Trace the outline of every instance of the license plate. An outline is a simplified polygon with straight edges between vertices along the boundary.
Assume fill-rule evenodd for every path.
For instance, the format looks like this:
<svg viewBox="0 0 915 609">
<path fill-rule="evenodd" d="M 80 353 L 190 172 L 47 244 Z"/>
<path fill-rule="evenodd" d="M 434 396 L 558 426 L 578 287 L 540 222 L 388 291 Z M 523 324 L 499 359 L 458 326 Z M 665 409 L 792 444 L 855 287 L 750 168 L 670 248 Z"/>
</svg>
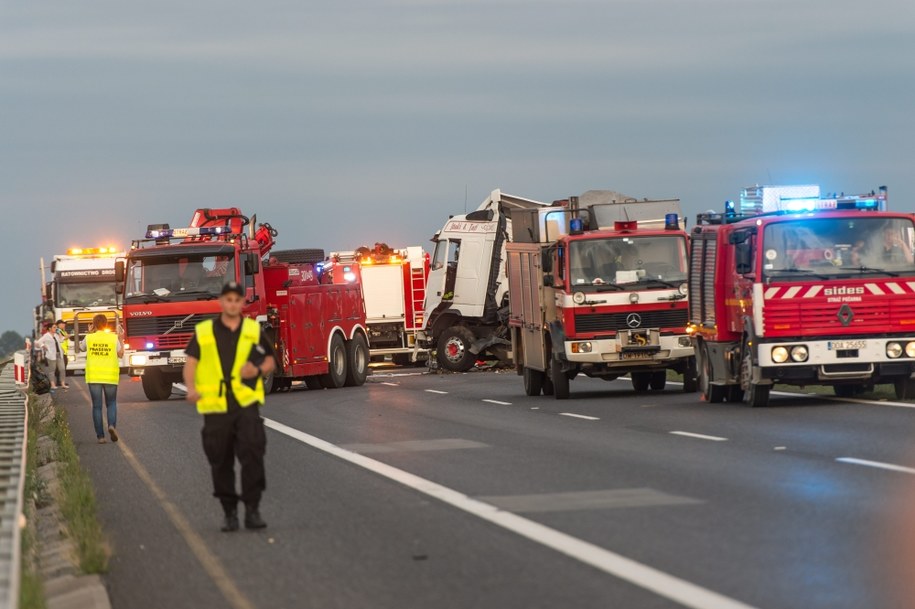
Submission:
<svg viewBox="0 0 915 609">
<path fill-rule="evenodd" d="M 644 359 L 652 359 L 652 353 L 648 352 L 621 352 L 621 359 L 625 360 Z"/>
<path fill-rule="evenodd" d="M 832 341 L 828 342 L 828 350 L 860 350 L 866 347 L 866 340 L 840 340 L 838 341 Z"/>
<path fill-rule="evenodd" d="M 170 365 L 182 364 L 186 363 L 186 356 L 175 356 L 167 358 Z"/>
</svg>

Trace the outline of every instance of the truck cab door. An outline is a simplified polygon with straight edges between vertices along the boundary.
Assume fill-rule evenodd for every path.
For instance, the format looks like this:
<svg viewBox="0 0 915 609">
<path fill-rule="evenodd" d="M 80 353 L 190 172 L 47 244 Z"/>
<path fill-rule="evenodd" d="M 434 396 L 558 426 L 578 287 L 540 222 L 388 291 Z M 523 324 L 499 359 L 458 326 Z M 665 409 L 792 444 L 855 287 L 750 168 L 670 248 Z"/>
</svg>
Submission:
<svg viewBox="0 0 915 609">
<path fill-rule="evenodd" d="M 492 242 L 487 240 L 481 235 L 470 235 L 461 241 L 456 251 L 454 289 L 453 303 L 461 310 L 463 315 L 477 317 L 482 315 L 485 302 L 486 281 L 489 275 L 489 265 L 484 263 L 490 261 Z"/>
</svg>

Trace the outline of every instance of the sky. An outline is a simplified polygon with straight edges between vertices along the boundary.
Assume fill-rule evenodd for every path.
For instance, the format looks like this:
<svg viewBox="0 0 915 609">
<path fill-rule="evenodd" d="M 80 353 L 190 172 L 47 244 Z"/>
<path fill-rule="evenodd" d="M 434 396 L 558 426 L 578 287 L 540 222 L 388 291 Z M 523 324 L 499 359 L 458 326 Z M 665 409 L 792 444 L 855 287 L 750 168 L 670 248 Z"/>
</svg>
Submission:
<svg viewBox="0 0 915 609">
<path fill-rule="evenodd" d="M 317 247 L 339 251 L 382 240 L 394 246 L 424 245 L 450 215 L 473 209 L 494 189 L 548 202 L 592 189 L 610 189 L 641 197 L 680 197 L 689 216 L 737 197 L 742 186 L 769 183 L 818 183 L 827 191 L 864 192 L 887 184 L 891 209 L 915 212 L 915 3 L 910 0 L 376 0 L 317 2 L 306 0 L 124 2 L 120 0 L 41 1 L 6 0 L 0 4 L 0 201 L 5 298 L 0 301 L 0 330 L 30 331 L 32 310 L 39 300 L 38 261 L 75 246 L 127 245 L 152 222 L 184 227 L 197 207 L 237 207 L 280 229 L 278 248 Z"/>
</svg>

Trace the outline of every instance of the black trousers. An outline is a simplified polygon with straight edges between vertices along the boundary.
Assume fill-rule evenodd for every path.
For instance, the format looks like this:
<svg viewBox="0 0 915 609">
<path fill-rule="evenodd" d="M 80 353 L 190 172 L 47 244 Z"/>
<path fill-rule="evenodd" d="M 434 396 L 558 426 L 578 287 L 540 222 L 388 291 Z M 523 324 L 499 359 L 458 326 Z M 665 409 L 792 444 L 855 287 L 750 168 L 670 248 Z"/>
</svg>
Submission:
<svg viewBox="0 0 915 609">
<path fill-rule="evenodd" d="M 244 408 L 230 408 L 228 413 L 205 415 L 202 437 L 204 451 L 210 464 L 214 488 L 214 496 L 220 499 L 224 507 L 234 507 L 240 498 L 247 506 L 257 506 L 266 487 L 264 460 L 266 445 L 266 436 L 259 406 L 254 405 Z M 241 465 L 241 495 L 237 494 L 234 467 L 236 457 Z"/>
</svg>

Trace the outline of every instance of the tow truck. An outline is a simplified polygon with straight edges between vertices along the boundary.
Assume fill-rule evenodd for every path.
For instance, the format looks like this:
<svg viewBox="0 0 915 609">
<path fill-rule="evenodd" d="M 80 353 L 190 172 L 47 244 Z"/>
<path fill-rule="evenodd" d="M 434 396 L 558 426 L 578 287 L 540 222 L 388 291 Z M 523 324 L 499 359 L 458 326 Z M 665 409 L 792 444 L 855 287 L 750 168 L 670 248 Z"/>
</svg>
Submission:
<svg viewBox="0 0 915 609">
<path fill-rule="evenodd" d="M 278 368 L 264 383 L 268 391 L 288 389 L 294 380 L 303 380 L 310 389 L 363 385 L 368 371 L 368 346 L 359 281 L 333 283 L 319 271 L 324 252 L 313 248 L 272 252 L 278 232 L 269 223 L 258 224 L 235 208 L 209 209 L 196 209 L 188 228 L 172 228 L 167 224 L 149 224 L 145 238 L 134 241 L 125 264 L 118 267 L 127 339 L 136 350 L 129 358 L 129 374 L 140 377 L 148 400 L 165 400 L 171 395 L 174 383 L 180 383 L 186 347 L 197 322 L 218 317 L 220 308 L 217 300 L 224 283 L 237 280 L 246 289 L 244 316 L 256 319 L 277 350 Z"/>
<path fill-rule="evenodd" d="M 556 202 L 552 206 L 513 212 L 514 241 L 506 246 L 513 358 L 527 395 L 554 395 L 558 400 L 570 397 L 570 382 L 580 374 L 609 381 L 628 373 L 635 391 L 664 390 L 669 369 L 684 375 L 684 391 L 695 391 L 695 365 L 690 337 L 686 334 L 687 310 L 687 235 L 681 223 L 680 200 L 637 200 L 608 191 L 590 191 L 586 208 L 578 196 Z"/>
<path fill-rule="evenodd" d="M 849 397 L 878 383 L 893 383 L 898 399 L 915 398 L 915 227 L 912 214 L 886 212 L 887 192 L 885 187 L 860 196 L 843 194 L 773 197 L 767 202 L 760 202 L 761 186 L 744 189 L 739 206 L 729 201 L 722 213 L 700 213 L 691 241 L 689 328 L 697 354 L 700 396 L 708 402 L 741 401 L 755 407 L 767 406 L 773 385 L 830 385 L 839 397 Z"/>
<path fill-rule="evenodd" d="M 66 324 L 66 333 L 68 337 L 68 375 L 85 373 L 85 354 L 79 352 L 78 342 L 88 331 L 93 317 L 100 313 L 105 315 L 113 327 L 119 326 L 121 320 L 116 291 L 115 270 L 117 260 L 124 258 L 125 252 L 113 246 L 87 248 L 69 248 L 65 254 L 55 255 L 51 260 L 49 269 L 51 280 L 46 282 L 46 268 L 44 258 L 40 263 L 42 282 L 42 305 L 37 316 L 36 335 L 41 333 L 40 322 L 62 319 Z"/>
<path fill-rule="evenodd" d="M 371 357 L 375 359 L 390 355 L 394 364 L 404 366 L 413 363 L 416 343 L 416 334 L 423 322 L 423 309 L 430 263 L 429 255 L 419 246 L 393 248 L 384 243 L 377 243 L 372 247 L 363 246 L 351 252 L 331 252 L 325 265 L 325 270 L 332 265 L 358 265 L 366 312 L 366 319 Z"/>
</svg>

